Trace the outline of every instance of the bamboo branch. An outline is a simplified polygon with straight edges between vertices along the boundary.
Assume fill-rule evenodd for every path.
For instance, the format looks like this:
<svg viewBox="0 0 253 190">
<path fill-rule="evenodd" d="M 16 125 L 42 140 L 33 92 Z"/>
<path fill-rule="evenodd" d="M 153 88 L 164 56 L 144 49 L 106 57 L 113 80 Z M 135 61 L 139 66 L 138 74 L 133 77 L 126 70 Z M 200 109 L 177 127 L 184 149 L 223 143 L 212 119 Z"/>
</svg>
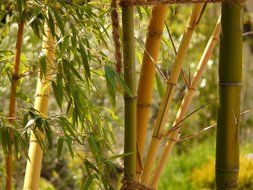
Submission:
<svg viewBox="0 0 253 190">
<path fill-rule="evenodd" d="M 174 94 L 176 84 L 178 80 L 181 71 L 182 65 L 185 59 L 191 38 L 193 33 L 195 29 L 201 13 L 203 4 L 196 4 L 193 8 L 192 13 L 188 21 L 183 38 L 178 51 L 172 70 L 171 74 L 168 80 L 166 90 L 159 111 L 152 137 L 149 147 L 148 152 L 141 179 L 142 183 L 147 184 L 149 183 L 151 175 L 157 154 L 161 140 L 160 135 L 163 131 L 168 117 L 169 108 Z"/>
<path fill-rule="evenodd" d="M 34 107 L 42 116 L 46 116 L 48 111 L 49 98 L 50 92 L 50 84 L 51 72 L 50 68 L 54 65 L 55 57 L 55 53 L 54 51 L 56 42 L 48 26 L 45 22 L 44 27 L 45 34 L 43 37 L 43 45 L 42 50 L 46 57 L 46 64 L 47 68 L 45 77 L 38 76 L 38 77 Z M 43 151 L 36 139 L 33 133 L 30 138 L 30 144 L 29 151 L 28 155 L 30 160 L 27 161 L 27 164 L 23 190 L 37 190 L 39 186 L 39 183 L 41 168 Z M 40 132 L 41 139 L 44 139 L 44 133 Z M 41 75 L 41 73 L 38 74 Z"/>
<path fill-rule="evenodd" d="M 188 110 L 196 90 L 198 84 L 203 73 L 207 63 L 210 58 L 217 43 L 220 33 L 220 17 L 209 41 L 198 65 L 197 71 L 196 71 L 192 81 L 191 85 L 188 89 L 183 99 L 175 120 L 173 124 L 173 126 L 175 126 L 182 121 L 182 120 L 185 116 Z M 180 127 L 169 134 L 168 139 L 162 154 L 161 158 L 155 171 L 153 179 L 151 181 L 151 185 L 152 187 L 156 187 L 169 156 L 176 142 L 177 142 L 180 129 Z M 175 140 L 169 140 L 171 139 L 177 139 Z"/>
<path fill-rule="evenodd" d="M 138 90 L 137 109 L 137 145 L 138 149 L 136 163 L 136 176 L 139 181 L 142 170 L 142 162 L 146 137 L 146 134 L 148 122 L 153 91 L 153 85 L 155 76 L 155 72 L 156 68 L 155 64 L 157 61 L 159 51 L 162 38 L 162 35 L 166 17 L 167 13 L 167 5 L 155 5 L 152 9 L 151 17 L 149 23 L 144 54 L 143 56 L 141 72 L 139 82 Z"/>
<path fill-rule="evenodd" d="M 12 78 L 11 83 L 11 88 L 9 106 L 9 117 L 8 115 L 9 121 L 11 124 L 15 123 L 16 105 L 16 95 L 18 84 L 19 69 L 20 63 L 21 49 L 23 36 L 24 28 L 24 21 L 20 21 L 18 28 L 17 38 L 15 50 L 15 56 L 14 61 Z M 6 156 L 6 190 L 11 190 L 12 186 L 12 172 L 13 168 L 12 163 L 12 155 L 13 135 L 12 133 L 10 134 L 11 138 L 10 147 L 9 151 Z"/>
</svg>

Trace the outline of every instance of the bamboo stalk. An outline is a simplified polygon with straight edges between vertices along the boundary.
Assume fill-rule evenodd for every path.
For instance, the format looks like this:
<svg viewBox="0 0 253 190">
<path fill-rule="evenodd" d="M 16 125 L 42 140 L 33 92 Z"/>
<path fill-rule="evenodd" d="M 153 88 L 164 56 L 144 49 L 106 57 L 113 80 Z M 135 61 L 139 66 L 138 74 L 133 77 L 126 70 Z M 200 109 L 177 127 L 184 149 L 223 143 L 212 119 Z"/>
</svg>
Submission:
<svg viewBox="0 0 253 190">
<path fill-rule="evenodd" d="M 52 33 L 51 32 L 48 25 L 45 22 L 44 26 L 44 30 L 45 34 L 43 37 L 43 45 L 42 50 L 44 53 L 46 57 L 46 65 L 47 67 L 45 79 L 40 76 L 38 76 L 38 77 L 34 107 L 42 116 L 46 116 L 48 111 L 49 98 L 50 92 L 50 81 L 51 73 L 50 69 L 53 65 L 55 60 L 55 51 L 54 53 L 55 45 L 55 40 Z M 26 190 L 37 190 L 39 186 L 39 183 L 41 168 L 43 151 L 36 139 L 34 135 L 31 135 L 29 151 L 28 153 L 30 160 L 27 161 L 27 164 L 23 189 Z M 40 133 L 42 139 L 44 138 L 44 134 Z M 41 74 L 40 72 L 39 75 Z"/>
<path fill-rule="evenodd" d="M 15 123 L 16 105 L 16 94 L 18 85 L 19 71 L 20 62 L 21 50 L 23 36 L 24 28 L 24 21 L 20 21 L 18 28 L 16 44 L 15 51 L 15 55 L 13 69 L 12 79 L 11 84 L 11 88 L 9 104 L 9 119 L 8 119 L 11 124 Z M 12 172 L 13 168 L 12 159 L 12 148 L 13 134 L 10 134 L 11 138 L 11 142 L 9 151 L 6 156 L 6 190 L 11 190 L 12 184 Z"/>
<path fill-rule="evenodd" d="M 131 153 L 124 157 L 124 180 L 134 180 L 135 176 L 136 166 L 136 112 L 136 83 L 135 60 L 135 49 L 134 26 L 134 21 L 133 10 L 134 10 L 133 6 L 127 6 L 122 8 L 122 19 L 123 41 L 123 52 L 124 74 L 124 79 L 129 88 L 133 92 L 132 96 L 126 93 L 125 93 L 124 97 L 125 107 L 125 130 L 124 149 L 124 153 Z"/>
<path fill-rule="evenodd" d="M 219 100 L 217 124 L 216 159 L 216 190 L 227 189 L 238 189 L 239 157 L 239 140 L 240 96 L 242 77 L 242 8 L 242 0 L 233 0 L 232 2 L 226 1 L 222 2 L 221 31 L 222 31 L 220 41 L 219 80 Z"/>
<path fill-rule="evenodd" d="M 182 41 L 179 48 L 178 53 L 173 66 L 171 74 L 168 80 L 166 89 L 165 94 L 162 100 L 157 119 L 148 151 L 141 179 L 142 183 L 147 185 L 149 182 L 159 147 L 161 141 L 160 134 L 163 130 L 165 126 L 167 120 L 169 109 L 170 104 L 172 100 L 174 94 L 175 88 L 177 82 L 181 71 L 182 65 L 186 56 L 190 41 L 193 33 L 200 18 L 201 11 L 204 4 L 203 3 L 199 4 L 195 4 L 193 8 L 192 12 L 185 30 Z"/>
<path fill-rule="evenodd" d="M 146 134 L 149 116 L 152 97 L 153 91 L 153 86 L 155 75 L 155 64 L 157 61 L 159 51 L 162 38 L 163 28 L 164 28 L 168 5 L 155 5 L 152 9 L 151 17 L 149 23 L 147 35 L 145 48 L 143 57 L 141 71 L 139 81 L 138 89 L 137 108 L 137 143 L 138 151 L 137 149 L 136 168 L 136 176 L 138 180 L 140 176 L 142 171 L 142 160 L 144 151 L 144 147 L 146 138 Z"/>
<path fill-rule="evenodd" d="M 194 75 L 192 82 L 185 95 L 183 99 L 174 122 L 173 125 L 174 126 L 178 125 L 184 118 L 188 110 L 196 90 L 198 84 L 203 73 L 207 63 L 211 56 L 216 45 L 217 44 L 220 33 L 220 18 L 219 18 L 212 35 L 208 42 L 197 68 L 197 70 Z M 153 179 L 151 181 L 150 186 L 155 187 L 156 187 L 161 176 L 163 170 L 174 146 L 178 138 L 178 133 L 179 135 L 180 128 L 177 129 L 170 134 L 169 133 L 168 139 L 157 167 L 154 173 Z"/>
</svg>

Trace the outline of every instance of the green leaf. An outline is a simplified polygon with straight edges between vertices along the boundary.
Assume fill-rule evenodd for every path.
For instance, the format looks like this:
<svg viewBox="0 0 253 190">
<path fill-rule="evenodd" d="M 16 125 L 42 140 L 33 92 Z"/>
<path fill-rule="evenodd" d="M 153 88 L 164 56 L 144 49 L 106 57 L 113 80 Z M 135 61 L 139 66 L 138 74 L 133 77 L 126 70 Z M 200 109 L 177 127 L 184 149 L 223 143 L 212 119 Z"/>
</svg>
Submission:
<svg viewBox="0 0 253 190">
<path fill-rule="evenodd" d="M 88 60 L 86 51 L 82 43 L 79 41 L 79 49 L 80 47 L 79 52 L 81 54 L 83 66 L 85 70 L 85 73 L 88 78 L 90 78 L 91 74 L 90 76 L 90 69 Z"/>
<path fill-rule="evenodd" d="M 54 15 L 55 18 L 58 26 L 62 34 L 63 35 L 64 35 L 64 31 L 65 33 L 64 28 L 64 24 L 61 17 L 58 13 L 58 10 L 53 9 L 49 8 L 49 12 L 50 11 L 52 15 Z"/>
<path fill-rule="evenodd" d="M 72 139 L 70 137 L 66 137 L 65 141 L 66 141 L 70 154 L 72 158 L 74 158 L 74 154 L 72 144 Z"/>
<path fill-rule="evenodd" d="M 43 51 L 40 56 L 39 62 L 40 64 L 40 69 L 41 75 L 40 73 L 40 78 L 44 78 L 46 75 L 46 57 Z"/>
<path fill-rule="evenodd" d="M 56 86 L 56 83 L 52 81 L 52 86 L 55 97 L 58 104 L 60 108 L 61 109 L 62 109 L 63 95 L 63 90 L 61 86 L 60 88 L 57 84 Z"/>
<path fill-rule="evenodd" d="M 57 145 L 57 158 L 60 159 L 62 152 L 64 140 L 61 136 L 58 140 Z"/>
<path fill-rule="evenodd" d="M 65 36 L 63 39 L 63 43 L 61 44 L 60 49 L 59 57 L 62 57 L 65 52 L 66 48 L 68 47 L 69 43 L 70 36 Z"/>
<path fill-rule="evenodd" d="M 107 82 L 107 86 L 110 98 L 110 100 L 114 108 L 116 107 L 116 76 L 114 70 L 110 67 L 106 66 L 104 67 L 105 73 L 105 77 Z"/>
<path fill-rule="evenodd" d="M 116 74 L 119 84 L 121 87 L 121 89 L 122 87 L 124 91 L 128 96 L 133 97 L 133 93 L 132 92 L 128 86 L 125 82 L 122 76 L 118 74 Z"/>
<path fill-rule="evenodd" d="M 49 27 L 52 34 L 55 35 L 55 27 L 54 20 L 49 10 L 48 15 L 48 17 L 47 22 Z"/>
<path fill-rule="evenodd" d="M 22 92 L 17 92 L 16 95 L 17 97 L 23 100 L 24 100 L 24 101 L 29 103 L 30 102 L 30 98 L 25 94 Z"/>
<path fill-rule="evenodd" d="M 161 79 L 158 74 L 155 75 L 156 81 L 156 83 L 160 98 L 162 98 L 164 94 L 164 86 L 161 80 Z"/>
<path fill-rule="evenodd" d="M 89 146 L 91 150 L 94 157 L 97 158 L 98 154 L 98 150 L 97 143 L 96 142 L 93 134 L 90 134 L 88 138 L 88 140 Z"/>
<path fill-rule="evenodd" d="M 83 190 L 88 190 L 93 181 L 94 177 L 95 176 L 89 175 L 87 179 L 85 181 L 83 188 Z"/>
</svg>

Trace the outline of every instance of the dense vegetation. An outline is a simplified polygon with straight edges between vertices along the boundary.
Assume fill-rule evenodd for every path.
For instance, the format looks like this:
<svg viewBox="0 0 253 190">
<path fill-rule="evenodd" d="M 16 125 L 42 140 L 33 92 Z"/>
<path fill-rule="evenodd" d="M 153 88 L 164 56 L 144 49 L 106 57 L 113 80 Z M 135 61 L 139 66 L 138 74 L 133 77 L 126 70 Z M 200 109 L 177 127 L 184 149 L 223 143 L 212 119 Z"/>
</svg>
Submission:
<svg viewBox="0 0 253 190">
<path fill-rule="evenodd" d="M 160 189 L 187 189 L 214 188 L 216 126 L 218 111 L 221 105 L 235 106 L 237 112 L 219 111 L 218 127 L 221 132 L 225 132 L 225 125 L 237 127 L 237 119 L 241 121 L 236 150 L 241 146 L 239 182 L 239 189 L 252 189 L 253 166 L 252 151 L 252 119 L 251 115 L 252 99 L 252 84 L 251 75 L 253 71 L 251 64 L 253 57 L 252 39 L 253 5 L 247 2 L 241 19 L 236 19 L 241 12 L 236 5 L 232 6 L 223 4 L 223 17 L 220 24 L 221 4 L 192 4 L 117 7 L 114 1 L 103 0 L 99 1 L 31 0 L 1 0 L 0 5 L 0 103 L 0 142 L 1 146 L 0 159 L 0 189 L 52 189 L 116 189 L 122 186 L 121 181 L 127 185 L 142 185 L 156 187 Z M 224 84 L 230 82 L 236 86 L 228 91 L 221 88 L 219 97 L 219 79 Z M 238 27 L 244 26 L 243 42 L 241 32 L 233 28 L 235 19 Z M 228 156 L 234 156 L 233 164 L 239 164 L 239 155 L 236 151 Z M 223 142 L 226 137 L 217 138 L 221 148 L 224 143 L 232 146 L 232 142 Z M 228 157 L 225 150 L 220 150 L 217 159 Z M 240 69 L 243 69 L 242 88 L 238 88 L 241 78 Z M 220 27 L 223 28 L 222 40 L 219 44 Z M 230 123 L 222 124 L 222 118 L 226 118 Z M 233 48 L 236 59 L 230 56 Z M 233 98 L 227 98 L 226 94 L 231 94 Z M 237 43 L 228 43 L 232 39 Z M 241 107 L 239 95 L 241 89 Z M 239 61 L 243 56 L 243 64 Z M 234 29 L 239 33 L 230 32 Z M 225 32 L 234 34 L 230 36 Z M 223 30 L 228 27 L 228 31 Z"/>
</svg>

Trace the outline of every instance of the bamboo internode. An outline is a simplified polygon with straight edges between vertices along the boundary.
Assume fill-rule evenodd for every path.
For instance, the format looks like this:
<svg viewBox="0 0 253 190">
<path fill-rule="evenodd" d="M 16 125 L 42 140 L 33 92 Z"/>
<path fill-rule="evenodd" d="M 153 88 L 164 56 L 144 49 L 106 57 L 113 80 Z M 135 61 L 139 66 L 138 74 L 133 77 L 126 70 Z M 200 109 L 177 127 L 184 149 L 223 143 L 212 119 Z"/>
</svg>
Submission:
<svg viewBox="0 0 253 190">
<path fill-rule="evenodd" d="M 55 60 L 55 51 L 54 53 L 55 45 L 55 40 L 48 26 L 45 22 L 44 29 L 45 33 L 43 37 L 43 42 L 42 51 L 44 52 L 46 59 L 47 72 L 45 78 L 38 76 L 38 79 L 34 107 L 42 116 L 46 116 L 48 111 L 50 88 L 51 83 L 50 80 L 51 76 L 52 76 L 50 68 L 52 68 L 54 64 Z M 42 161 L 43 151 L 36 139 L 35 135 L 31 135 L 29 150 L 28 155 L 30 160 L 27 161 L 27 164 L 23 190 L 37 190 L 39 187 L 39 183 Z M 44 133 L 43 135 L 40 131 L 40 135 L 43 140 L 44 137 Z"/>
</svg>

